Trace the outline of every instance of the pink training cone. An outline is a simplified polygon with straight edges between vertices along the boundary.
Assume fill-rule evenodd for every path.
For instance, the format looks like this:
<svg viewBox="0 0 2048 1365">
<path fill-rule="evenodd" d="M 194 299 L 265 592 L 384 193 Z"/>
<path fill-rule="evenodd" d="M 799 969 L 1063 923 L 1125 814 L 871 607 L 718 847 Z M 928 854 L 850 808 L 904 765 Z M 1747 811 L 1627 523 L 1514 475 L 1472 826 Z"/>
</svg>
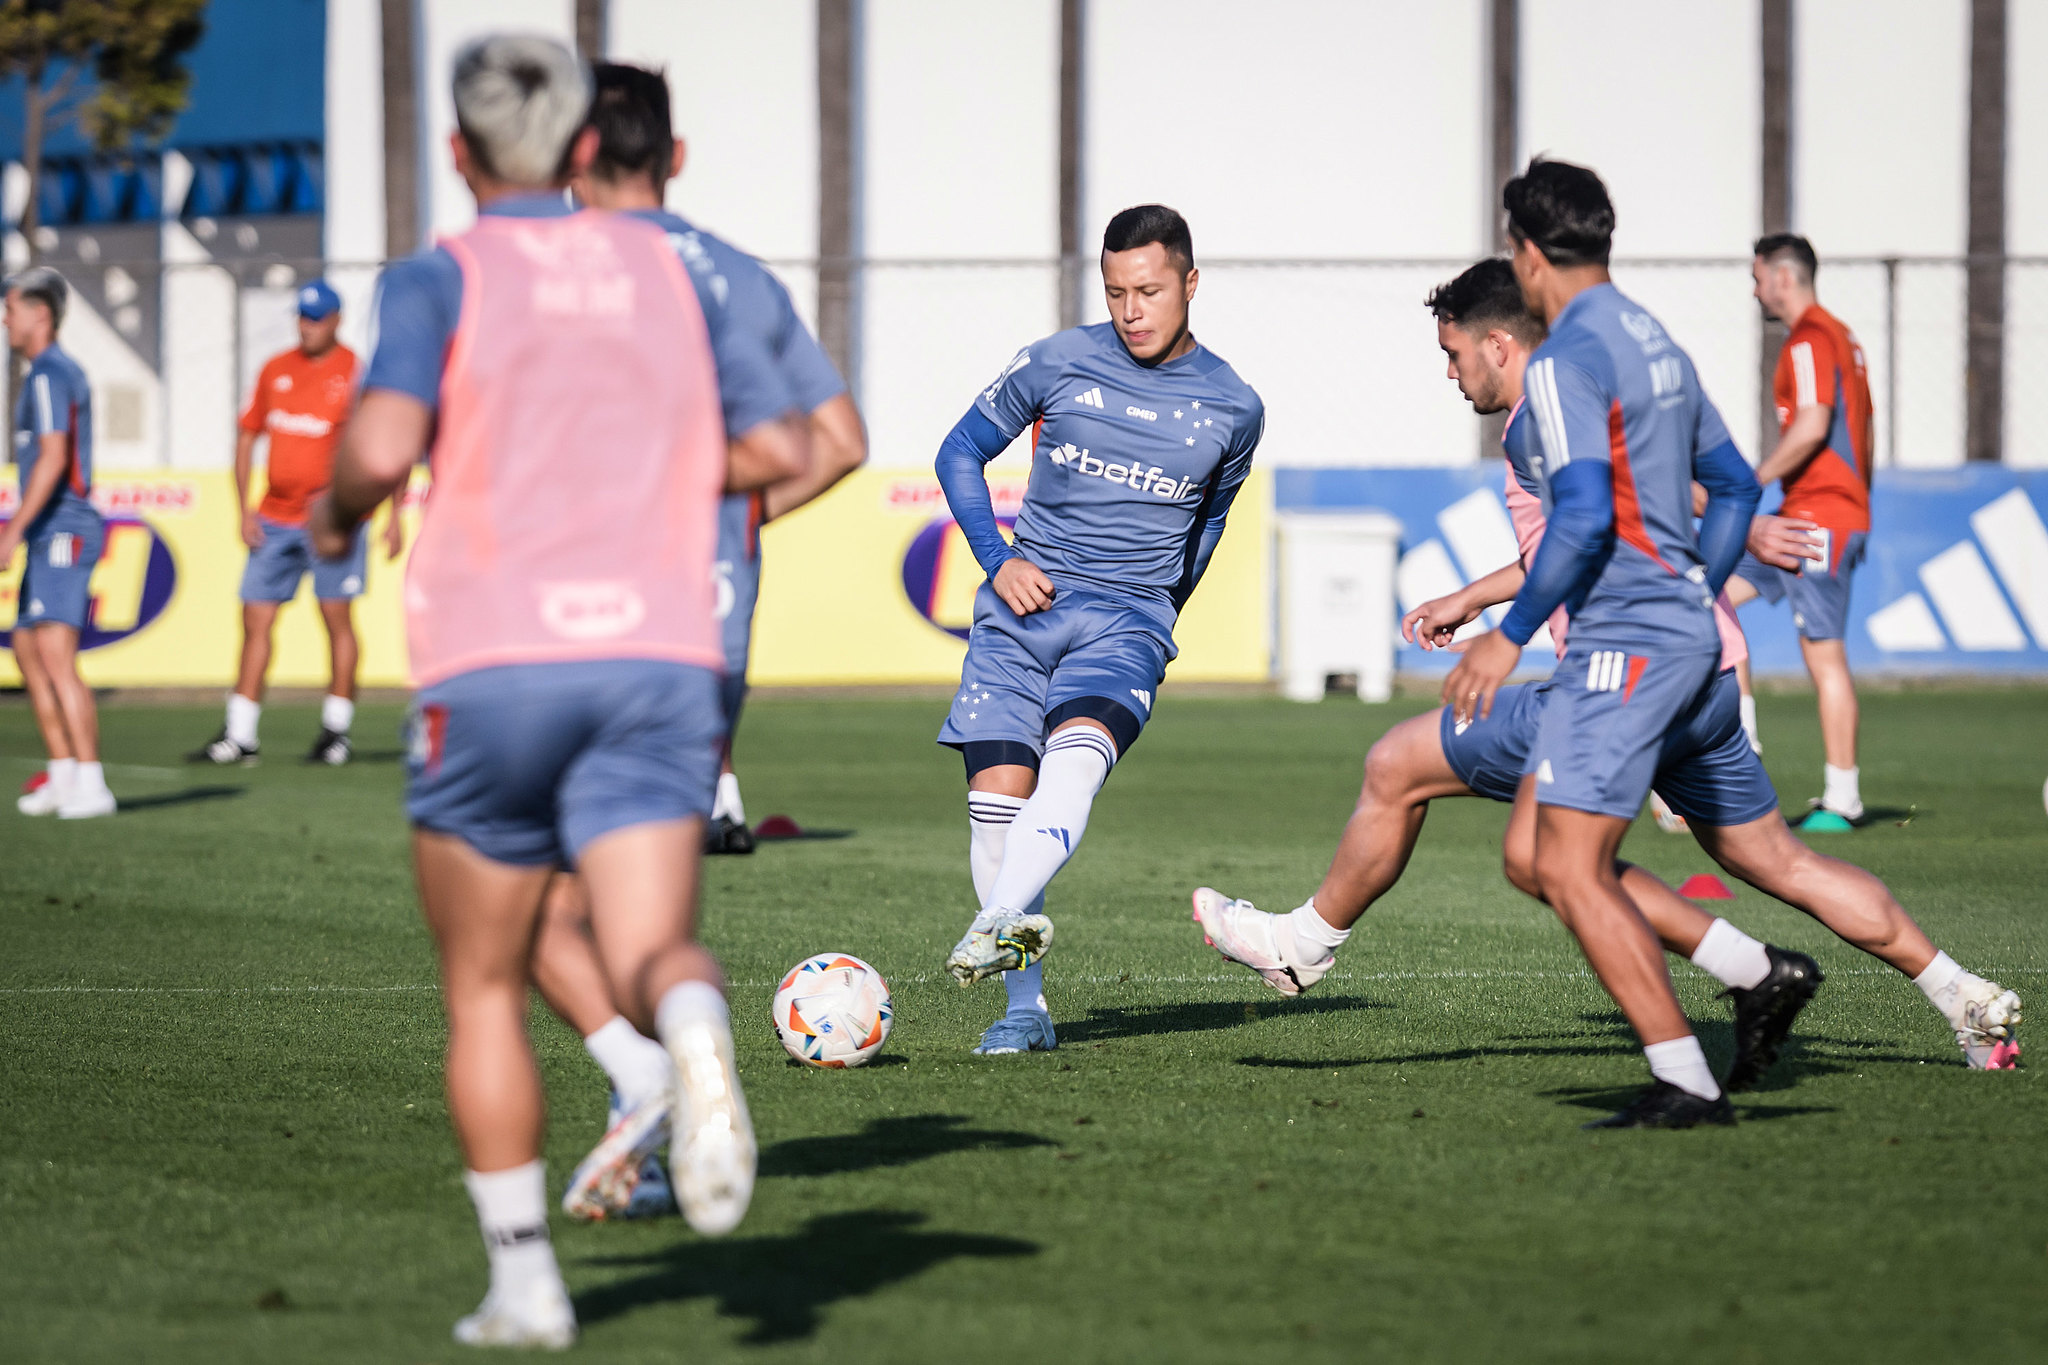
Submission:
<svg viewBox="0 0 2048 1365">
<path fill-rule="evenodd" d="M 1733 900 L 1735 895 L 1722 880 L 1711 874 L 1695 874 L 1684 882 L 1680 890 L 1681 896 L 1691 899 Z"/>
<path fill-rule="evenodd" d="M 754 837 L 758 840 L 773 840 L 794 839 L 802 836 L 803 832 L 797 822 L 787 815 L 775 814 L 765 818 L 753 829 Z"/>
</svg>

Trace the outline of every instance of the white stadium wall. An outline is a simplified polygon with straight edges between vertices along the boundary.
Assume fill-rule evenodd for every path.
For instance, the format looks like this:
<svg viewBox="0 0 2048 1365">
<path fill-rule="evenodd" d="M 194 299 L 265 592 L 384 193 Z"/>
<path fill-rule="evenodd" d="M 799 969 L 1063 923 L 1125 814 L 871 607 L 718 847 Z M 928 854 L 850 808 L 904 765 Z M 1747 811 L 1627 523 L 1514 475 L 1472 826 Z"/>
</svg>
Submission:
<svg viewBox="0 0 2048 1365">
<path fill-rule="evenodd" d="M 2010 9 L 2007 150 L 2008 250 L 2015 254 L 2048 258 L 2048 83 L 2030 75 L 2048 67 L 2048 4 L 2020 2 Z M 2042 403 L 2048 403 L 2048 377 L 2042 376 L 2037 359 L 2048 352 L 2048 264 L 2014 271 L 2008 278 L 2005 449 L 2007 463 L 2030 468 L 2048 467 L 2048 437 L 2040 417 Z"/>
</svg>

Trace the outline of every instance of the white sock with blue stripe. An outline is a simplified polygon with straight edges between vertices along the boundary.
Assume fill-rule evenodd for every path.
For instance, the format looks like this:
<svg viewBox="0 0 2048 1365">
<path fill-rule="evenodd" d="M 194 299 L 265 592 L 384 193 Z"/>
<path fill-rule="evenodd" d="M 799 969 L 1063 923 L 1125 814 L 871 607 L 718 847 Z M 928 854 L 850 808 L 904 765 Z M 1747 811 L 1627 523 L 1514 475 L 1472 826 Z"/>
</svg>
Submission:
<svg viewBox="0 0 2048 1365">
<path fill-rule="evenodd" d="M 985 904 L 987 909 L 1027 914 L 1082 841 L 1094 800 L 1117 757 L 1115 746 L 1107 735 L 1091 726 L 1079 725 L 1057 732 L 1047 744 L 1034 793 L 1018 811 L 1005 844 L 1002 862 Z"/>
<path fill-rule="evenodd" d="M 988 792 L 970 791 L 968 797 L 970 820 L 970 868 L 978 905 L 986 905 L 1001 867 L 1007 838 L 1019 811 L 1028 803 L 1026 798 Z M 1043 991 L 1043 962 L 1035 962 L 1023 970 L 1003 973 L 1010 1011 L 1049 1012 Z M 1042 892 L 1028 913 L 1043 912 Z"/>
</svg>

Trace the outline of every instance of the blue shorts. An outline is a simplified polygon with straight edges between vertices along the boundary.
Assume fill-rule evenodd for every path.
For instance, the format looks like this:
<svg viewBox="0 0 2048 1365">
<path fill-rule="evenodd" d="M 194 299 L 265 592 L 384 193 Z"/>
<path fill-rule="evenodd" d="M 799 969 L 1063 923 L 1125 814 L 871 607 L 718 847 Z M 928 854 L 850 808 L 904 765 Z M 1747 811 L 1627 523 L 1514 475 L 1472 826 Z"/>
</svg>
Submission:
<svg viewBox="0 0 2048 1365">
<path fill-rule="evenodd" d="M 1660 755 L 1653 787 L 1674 811 L 1699 824 L 1724 828 L 1748 823 L 1777 811 L 1778 797 L 1740 722 L 1740 688 L 1733 668 L 1722 670 L 1686 717 L 1668 734 Z"/>
<path fill-rule="evenodd" d="M 1048 730 L 1064 708 L 1087 699 L 1106 699 L 1122 710 L 1110 727 L 1118 736 L 1119 751 L 1127 749 L 1149 717 L 1167 664 L 1177 652 L 1169 633 L 1154 619 L 1129 605 L 1062 587 L 1047 610 L 1019 618 L 985 582 L 979 590 L 958 693 L 937 742 L 957 748 L 992 742 L 1023 746 L 1033 755 L 1041 755 Z"/>
<path fill-rule="evenodd" d="M 721 628 L 721 639 L 726 665 L 721 697 L 728 735 L 736 729 L 747 692 L 746 675 L 750 653 L 752 624 L 758 601 L 761 566 L 757 555 L 750 558 L 722 559 L 717 562 L 718 594 L 717 606 Z"/>
<path fill-rule="evenodd" d="M 406 808 L 415 827 L 459 837 L 489 859 L 515 865 L 571 865 L 589 841 L 631 825 L 704 816 L 711 810 L 724 734 L 715 671 L 664 661 L 612 660 L 494 667 L 461 674 L 421 690 L 413 706 Z"/>
<path fill-rule="evenodd" d="M 1554 674 L 1525 770 L 1536 774 L 1538 802 L 1633 821 L 1654 784 L 1667 737 L 1689 717 L 1711 686 L 1718 671 L 1718 652 L 1650 657 L 1573 643 Z"/>
<path fill-rule="evenodd" d="M 46 624 L 63 624 L 83 633 L 90 610 L 90 580 L 104 547 L 105 525 L 97 523 L 88 530 L 54 531 L 28 543 L 26 566 L 19 586 L 16 630 Z"/>
<path fill-rule="evenodd" d="M 1514 802 L 1541 718 L 1551 680 L 1509 685 L 1498 688 L 1490 716 L 1459 726 L 1449 705 L 1442 708 L 1440 736 L 1445 757 L 1454 772 L 1475 794 L 1499 801 Z"/>
<path fill-rule="evenodd" d="M 244 603 L 285 603 L 295 598 L 304 575 L 311 572 L 316 599 L 323 601 L 349 600 L 361 595 L 365 588 L 367 565 L 367 528 L 359 528 L 350 554 L 341 560 L 325 560 L 314 555 L 304 526 L 285 525 L 259 517 L 264 543 L 249 552 L 239 594 Z"/>
<path fill-rule="evenodd" d="M 1843 531 L 1821 528 L 1817 533 L 1826 541 L 1821 549 L 1830 568 L 1824 570 L 1819 562 L 1807 561 L 1799 572 L 1787 571 L 1770 566 L 1745 553 L 1734 574 L 1751 584 L 1764 599 L 1775 605 L 1790 596 L 1795 625 L 1802 639 L 1816 641 L 1841 639 L 1845 637 L 1853 573 L 1866 555 L 1867 533 L 1859 531 Z"/>
</svg>

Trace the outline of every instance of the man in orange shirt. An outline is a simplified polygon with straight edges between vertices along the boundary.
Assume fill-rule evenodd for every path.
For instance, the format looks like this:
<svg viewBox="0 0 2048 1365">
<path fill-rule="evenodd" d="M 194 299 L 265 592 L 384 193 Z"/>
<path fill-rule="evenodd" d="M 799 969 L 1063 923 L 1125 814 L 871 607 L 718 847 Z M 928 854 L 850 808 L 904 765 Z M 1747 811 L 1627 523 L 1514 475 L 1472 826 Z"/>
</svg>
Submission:
<svg viewBox="0 0 2048 1365">
<path fill-rule="evenodd" d="M 321 731 L 305 761 L 338 765 L 348 762 L 359 652 L 352 619 L 352 601 L 364 590 L 367 554 L 362 532 L 347 559 L 326 562 L 313 555 L 304 530 L 309 502 L 329 484 L 339 435 L 352 406 L 358 358 L 337 340 L 341 299 L 324 280 L 302 285 L 297 296 L 300 346 L 272 357 L 262 369 L 248 407 L 241 417 L 234 465 L 242 539 L 251 551 L 241 586 L 244 632 L 237 683 L 228 698 L 221 734 L 189 758 L 219 764 L 253 764 L 259 755 L 258 729 L 275 624 L 280 607 L 294 598 L 305 575 L 311 573 L 318 605 L 330 642 L 332 681 L 322 704 Z M 257 437 L 268 434 L 266 490 L 259 506 L 249 507 L 252 456 Z M 391 558 L 403 548 L 395 501 L 385 541 Z"/>
<path fill-rule="evenodd" d="M 1773 390 L 1782 436 L 1755 472 L 1760 484 L 1782 483 L 1782 516 L 1812 522 L 1816 547 L 1800 572 L 1788 572 L 1745 558 L 1728 587 L 1737 606 L 1759 594 L 1776 603 L 1789 595 L 1805 661 L 1816 686 L 1825 756 L 1823 795 L 1801 828 L 1842 830 L 1863 816 L 1857 761 L 1858 705 L 1845 648 L 1851 578 L 1864 553 L 1869 528 L 1873 438 L 1872 407 L 1863 350 L 1847 326 L 1819 305 L 1815 294 L 1816 254 L 1806 238 L 1784 232 L 1762 237 L 1754 244 L 1754 295 L 1767 316 L 1791 328 L 1776 365 Z"/>
</svg>

